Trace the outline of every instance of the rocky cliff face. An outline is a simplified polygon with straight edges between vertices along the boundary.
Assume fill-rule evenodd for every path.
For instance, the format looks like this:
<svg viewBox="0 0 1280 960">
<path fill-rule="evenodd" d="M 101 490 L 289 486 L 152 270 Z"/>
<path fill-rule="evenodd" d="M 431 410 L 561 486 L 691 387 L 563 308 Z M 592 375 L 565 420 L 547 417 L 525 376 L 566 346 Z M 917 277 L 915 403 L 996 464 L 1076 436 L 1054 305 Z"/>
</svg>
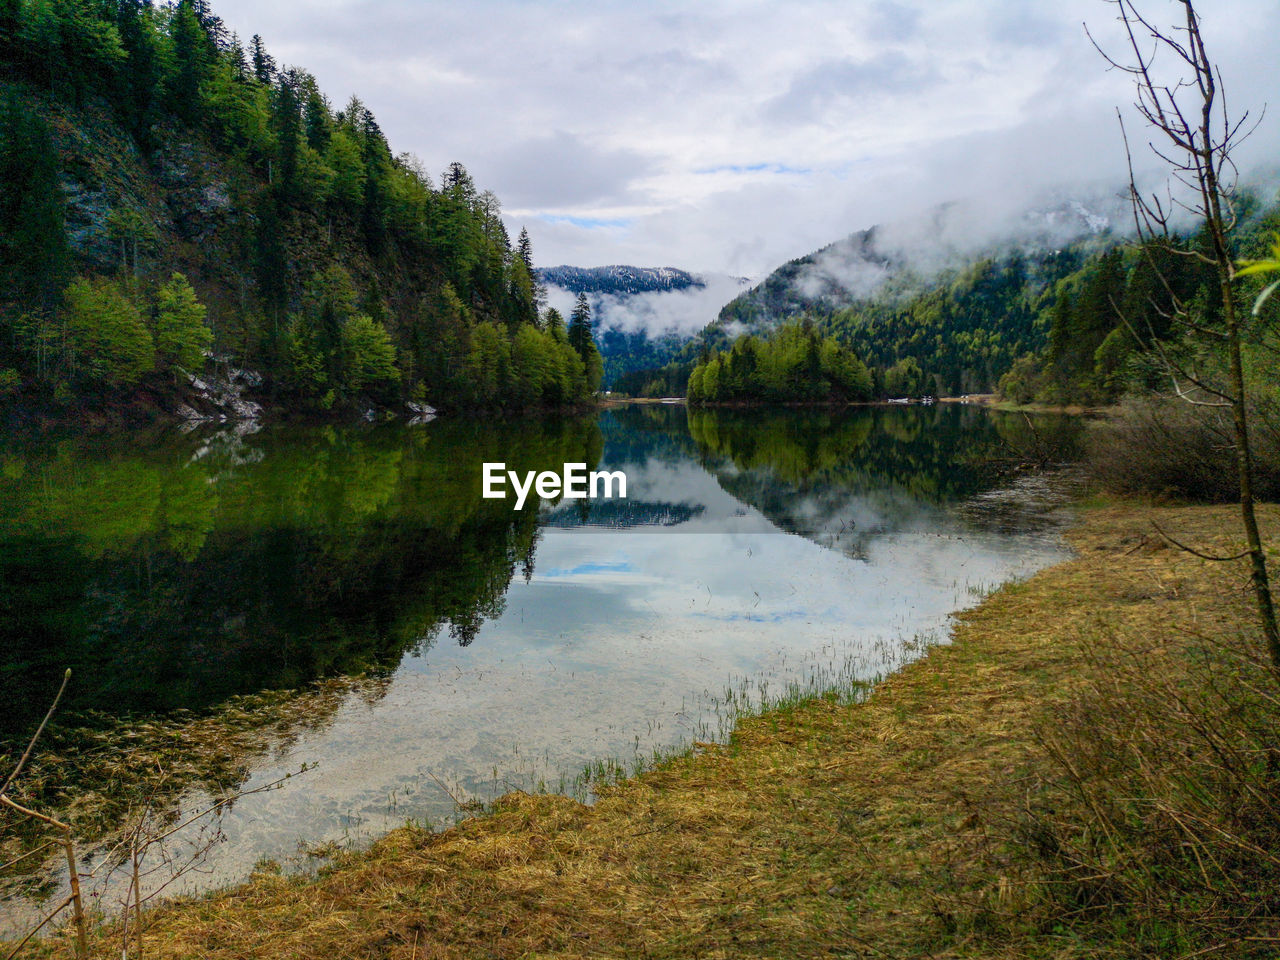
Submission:
<svg viewBox="0 0 1280 960">
<path fill-rule="evenodd" d="M 187 378 L 191 391 L 184 402 L 180 402 L 175 412 L 183 421 L 196 422 L 257 421 L 262 415 L 263 409 L 261 404 L 247 398 L 244 393 L 262 387 L 263 379 L 259 373 L 234 366 L 228 357 L 211 357 L 210 372 L 203 375 L 188 374 Z"/>
</svg>

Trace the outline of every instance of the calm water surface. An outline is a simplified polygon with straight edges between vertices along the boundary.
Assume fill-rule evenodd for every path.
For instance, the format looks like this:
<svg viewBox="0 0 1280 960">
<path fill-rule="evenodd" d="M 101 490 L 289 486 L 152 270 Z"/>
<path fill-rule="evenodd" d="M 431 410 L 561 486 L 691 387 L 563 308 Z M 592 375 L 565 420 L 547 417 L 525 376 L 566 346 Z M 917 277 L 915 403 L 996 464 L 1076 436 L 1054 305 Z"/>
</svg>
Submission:
<svg viewBox="0 0 1280 960">
<path fill-rule="evenodd" d="M 921 652 L 922 641 L 945 638 L 946 617 L 1004 581 L 1061 559 L 1059 498 L 1052 483 L 1010 480 L 991 463 L 1076 431 L 1078 423 L 941 406 L 837 412 L 688 412 L 682 407 L 629 407 L 582 419 L 502 421 L 443 420 L 419 427 L 210 429 L 145 436 L 0 441 L 0 671 L 8 704 L 0 723 L 6 769 L 68 665 L 76 677 L 47 743 L 72 754 L 85 731 L 145 734 L 152 721 L 217 716 L 229 699 L 266 690 L 296 690 L 297 711 L 231 743 L 212 736 L 202 750 L 227 753 L 217 782 L 175 778 L 173 793 L 155 801 L 168 815 L 206 803 L 220 788 L 254 788 L 309 763 L 316 767 L 282 789 L 245 798 L 218 819 L 222 840 L 173 890 L 206 887 L 242 878 L 261 858 L 294 859 L 301 844 L 360 843 L 410 819 L 440 824 L 456 814 L 458 800 L 488 799 L 514 788 L 572 790 L 583 765 L 609 757 L 627 763 L 691 741 L 723 737 L 735 711 L 799 688 L 876 678 Z M 628 474 L 628 500 L 530 504 L 522 511 L 480 497 L 480 464 L 494 459 L 524 472 L 579 461 Z M 0 902 L 0 928 L 29 917 L 29 902 Z M 109 876 L 85 826 L 86 869 Z M 315 681 L 354 676 L 361 682 L 315 689 Z M 111 790 L 82 780 L 70 788 Z M 93 776 L 73 764 L 68 778 Z"/>
</svg>

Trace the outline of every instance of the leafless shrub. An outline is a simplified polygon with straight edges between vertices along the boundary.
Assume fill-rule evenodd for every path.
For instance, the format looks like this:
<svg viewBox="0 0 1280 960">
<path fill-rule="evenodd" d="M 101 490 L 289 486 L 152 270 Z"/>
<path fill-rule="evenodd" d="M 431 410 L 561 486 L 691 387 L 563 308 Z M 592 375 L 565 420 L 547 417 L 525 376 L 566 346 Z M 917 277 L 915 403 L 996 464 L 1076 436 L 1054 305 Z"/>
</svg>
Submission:
<svg viewBox="0 0 1280 960">
<path fill-rule="evenodd" d="M 1239 497 L 1238 479 L 1234 472 L 1234 428 L 1228 411 L 1215 407 L 1197 406 L 1158 397 L 1126 398 L 1116 416 L 1092 426 L 1086 446 L 1086 460 L 1092 477 L 1108 490 L 1126 494 L 1151 494 L 1205 502 L 1229 502 Z M 1255 434 L 1255 492 L 1259 500 L 1280 500 L 1280 433 L 1268 427 L 1268 419 L 1261 414 L 1253 419 L 1262 426 Z"/>
</svg>

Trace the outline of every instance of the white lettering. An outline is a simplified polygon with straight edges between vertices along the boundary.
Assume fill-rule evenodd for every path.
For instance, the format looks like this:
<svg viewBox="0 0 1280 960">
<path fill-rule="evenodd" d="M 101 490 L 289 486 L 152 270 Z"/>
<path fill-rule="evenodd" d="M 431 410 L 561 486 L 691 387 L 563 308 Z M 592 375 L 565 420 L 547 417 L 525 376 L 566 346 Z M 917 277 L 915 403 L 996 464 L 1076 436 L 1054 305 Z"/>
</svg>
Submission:
<svg viewBox="0 0 1280 960">
<path fill-rule="evenodd" d="M 566 499 L 581 499 L 587 497 L 586 480 L 586 463 L 565 463 L 564 468 L 564 487 L 563 494 Z"/>
<path fill-rule="evenodd" d="M 598 482 L 603 480 L 604 484 L 603 498 L 614 498 L 613 481 L 617 480 L 619 488 L 617 496 L 621 498 L 626 498 L 626 475 L 623 471 L 603 472 L 592 471 L 590 475 L 590 494 L 593 499 L 602 495 L 598 493 Z"/>
<path fill-rule="evenodd" d="M 544 471 L 537 476 L 536 489 L 538 496 L 544 499 L 551 499 L 559 495 L 561 487 L 561 477 L 552 471 Z"/>
<path fill-rule="evenodd" d="M 552 471 L 528 471 L 522 475 L 506 468 L 506 464 L 501 462 L 484 462 L 482 466 L 482 496 L 486 499 L 503 499 L 507 497 L 506 486 L 509 482 L 516 495 L 515 510 L 522 510 L 530 494 L 536 491 L 539 498 L 551 500 L 559 496 L 569 499 L 627 497 L 627 478 L 623 471 L 601 472 L 593 471 L 587 474 L 587 464 L 580 462 L 564 464 L 562 475 Z"/>
<path fill-rule="evenodd" d="M 525 479 L 526 481 L 523 487 L 520 483 L 518 475 L 515 471 L 507 471 L 517 495 L 517 499 L 515 507 L 516 510 L 521 510 L 526 500 L 527 496 L 534 484 L 534 479 L 535 475 L 533 471 L 527 473 Z"/>
<path fill-rule="evenodd" d="M 505 463 L 499 462 L 487 462 L 483 465 L 483 486 L 482 497 L 488 499 L 502 499 L 506 496 L 505 491 L 498 490 L 495 485 L 502 486 L 505 482 Z"/>
</svg>

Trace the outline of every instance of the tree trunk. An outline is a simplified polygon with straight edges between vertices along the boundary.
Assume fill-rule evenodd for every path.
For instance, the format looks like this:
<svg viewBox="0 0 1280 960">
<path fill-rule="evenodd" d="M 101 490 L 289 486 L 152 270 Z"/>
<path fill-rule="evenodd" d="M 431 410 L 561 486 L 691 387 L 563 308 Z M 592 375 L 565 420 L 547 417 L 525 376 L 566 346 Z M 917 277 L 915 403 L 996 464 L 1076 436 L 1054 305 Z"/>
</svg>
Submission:
<svg viewBox="0 0 1280 960">
<path fill-rule="evenodd" d="M 1234 424 L 1242 519 L 1251 565 L 1251 577 L 1264 637 L 1273 668 L 1280 674 L 1280 637 L 1269 580 L 1265 552 L 1257 522 L 1253 492 L 1253 469 L 1239 332 L 1231 282 L 1227 280 L 1223 283 L 1224 310 L 1227 324 L 1233 397 L 1231 404 Z"/>
</svg>

